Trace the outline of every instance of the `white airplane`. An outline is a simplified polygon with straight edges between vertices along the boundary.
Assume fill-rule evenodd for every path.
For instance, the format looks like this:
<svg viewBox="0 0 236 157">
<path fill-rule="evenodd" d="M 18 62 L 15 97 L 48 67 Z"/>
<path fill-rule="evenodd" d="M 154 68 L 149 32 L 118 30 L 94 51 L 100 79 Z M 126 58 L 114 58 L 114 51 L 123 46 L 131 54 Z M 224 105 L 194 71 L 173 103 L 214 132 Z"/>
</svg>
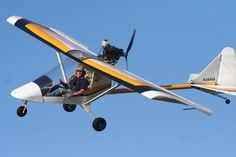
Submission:
<svg viewBox="0 0 236 157">
<path fill-rule="evenodd" d="M 135 75 L 125 70 L 117 69 L 116 64 L 123 55 L 127 62 L 128 53 L 132 46 L 135 35 L 135 29 L 133 33 L 126 52 L 111 45 L 111 49 L 102 55 L 98 55 L 90 51 L 86 46 L 70 37 L 57 29 L 46 27 L 18 16 L 11 16 L 6 20 L 11 24 L 17 27 L 38 39 L 56 50 L 57 57 L 60 64 L 50 71 L 31 82 L 13 90 L 10 94 L 15 98 L 23 101 L 23 105 L 17 109 L 17 115 L 21 117 L 25 116 L 27 112 L 27 102 L 51 103 L 62 104 L 65 111 L 70 112 L 74 111 L 77 105 L 81 106 L 86 112 L 90 113 L 89 105 L 99 98 L 107 94 L 115 94 L 136 92 L 150 99 L 164 101 L 181 104 L 188 106 L 188 109 L 196 109 L 208 115 L 212 114 L 211 110 L 172 92 L 170 90 L 194 88 L 214 95 L 225 99 L 227 104 L 231 101 L 219 94 L 227 94 L 236 95 L 236 59 L 234 49 L 229 47 L 224 48 L 220 54 L 201 72 L 198 74 L 191 74 L 189 78 L 188 83 L 163 86 L 158 86 Z M 86 92 L 83 96 L 77 96 L 69 98 L 61 96 L 48 96 L 48 93 L 53 86 L 59 83 L 59 79 L 63 79 L 66 83 L 76 68 L 82 65 L 85 67 L 86 77 L 89 80 L 90 84 Z M 93 127 L 96 131 L 100 131 L 104 130 L 106 126 L 105 118 L 99 117 L 94 119 L 93 123 Z M 60 54 L 65 54 L 68 58 L 62 61 Z"/>
</svg>

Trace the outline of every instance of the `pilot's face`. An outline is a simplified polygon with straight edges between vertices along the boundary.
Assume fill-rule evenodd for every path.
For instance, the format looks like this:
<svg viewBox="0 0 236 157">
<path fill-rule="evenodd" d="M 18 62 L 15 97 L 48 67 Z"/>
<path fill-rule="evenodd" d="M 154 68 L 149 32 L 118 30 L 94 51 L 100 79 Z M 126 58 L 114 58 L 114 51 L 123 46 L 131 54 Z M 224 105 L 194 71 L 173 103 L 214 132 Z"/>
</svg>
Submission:
<svg viewBox="0 0 236 157">
<path fill-rule="evenodd" d="M 76 76 L 79 78 L 83 77 L 84 73 L 83 71 L 77 70 L 76 71 Z"/>
</svg>

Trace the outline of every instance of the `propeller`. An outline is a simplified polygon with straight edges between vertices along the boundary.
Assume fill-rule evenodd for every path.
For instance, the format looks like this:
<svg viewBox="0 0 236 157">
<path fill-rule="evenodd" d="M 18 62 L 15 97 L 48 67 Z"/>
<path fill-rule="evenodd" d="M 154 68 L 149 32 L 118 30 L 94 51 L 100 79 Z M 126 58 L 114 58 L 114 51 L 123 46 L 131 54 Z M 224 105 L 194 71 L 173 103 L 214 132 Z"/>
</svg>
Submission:
<svg viewBox="0 0 236 157">
<path fill-rule="evenodd" d="M 125 57 L 124 55 L 126 62 L 126 70 L 128 70 L 128 54 L 132 47 L 136 32 L 136 29 L 134 29 L 134 30 L 131 37 L 129 44 L 125 53 Z"/>
</svg>

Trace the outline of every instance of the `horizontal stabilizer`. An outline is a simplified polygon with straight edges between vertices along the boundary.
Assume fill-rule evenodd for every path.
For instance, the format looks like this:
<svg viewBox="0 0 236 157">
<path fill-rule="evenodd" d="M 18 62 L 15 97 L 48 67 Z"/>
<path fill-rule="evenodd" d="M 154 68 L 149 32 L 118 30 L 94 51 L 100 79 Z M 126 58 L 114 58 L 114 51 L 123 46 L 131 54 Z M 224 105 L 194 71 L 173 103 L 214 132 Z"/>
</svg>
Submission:
<svg viewBox="0 0 236 157">
<path fill-rule="evenodd" d="M 228 94 L 231 95 L 236 96 L 236 92 L 229 91 L 228 92 L 229 88 L 224 87 L 220 86 L 213 86 L 201 85 L 193 84 L 192 87 L 193 87 L 200 90 L 204 91 L 208 93 L 213 93 L 211 94 L 218 93 Z M 228 90 L 226 90 L 227 88 Z"/>
</svg>

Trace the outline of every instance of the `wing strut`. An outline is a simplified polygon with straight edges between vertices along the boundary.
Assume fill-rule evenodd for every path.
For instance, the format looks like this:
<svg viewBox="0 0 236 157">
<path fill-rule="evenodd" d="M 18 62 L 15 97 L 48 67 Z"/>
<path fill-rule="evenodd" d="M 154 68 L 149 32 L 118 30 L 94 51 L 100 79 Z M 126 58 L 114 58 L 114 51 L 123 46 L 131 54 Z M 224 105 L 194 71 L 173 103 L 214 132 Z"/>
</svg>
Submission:
<svg viewBox="0 0 236 157">
<path fill-rule="evenodd" d="M 95 97 L 91 99 L 84 103 L 85 104 L 87 105 L 101 97 L 104 96 L 104 95 L 109 93 L 113 90 L 120 86 L 121 84 L 118 83 L 116 84 L 112 87 L 103 92 Z"/>
<path fill-rule="evenodd" d="M 93 98 L 92 98 L 86 102 L 81 105 L 81 106 L 85 111 L 89 113 L 90 112 L 91 112 L 89 108 L 88 107 L 89 104 L 101 97 L 109 93 L 113 90 L 120 86 L 121 84 L 118 83 L 116 84 L 103 92 L 95 97 Z"/>
<path fill-rule="evenodd" d="M 62 74 L 64 83 L 65 82 L 67 82 L 67 79 L 64 67 L 61 57 L 60 52 L 56 51 L 57 58 L 59 63 Z"/>
</svg>

